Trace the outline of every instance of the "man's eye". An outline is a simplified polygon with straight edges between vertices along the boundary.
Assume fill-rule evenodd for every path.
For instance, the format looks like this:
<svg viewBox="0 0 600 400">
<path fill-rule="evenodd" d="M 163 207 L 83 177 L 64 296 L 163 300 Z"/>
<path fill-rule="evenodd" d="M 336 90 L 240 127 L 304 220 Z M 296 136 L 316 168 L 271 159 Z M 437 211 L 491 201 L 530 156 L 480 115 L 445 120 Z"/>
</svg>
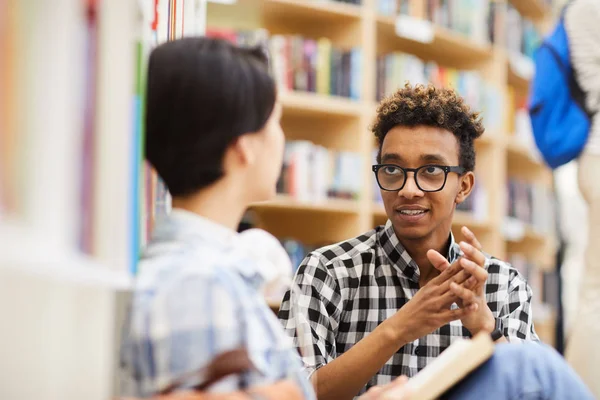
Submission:
<svg viewBox="0 0 600 400">
<path fill-rule="evenodd" d="M 384 173 L 390 175 L 395 175 L 401 173 L 401 169 L 397 167 L 390 166 L 386 166 L 385 168 L 384 166 Z"/>
<path fill-rule="evenodd" d="M 442 168 L 435 166 L 429 166 L 425 168 L 425 173 L 428 175 L 438 175 L 442 173 L 444 173 L 443 172 Z"/>
</svg>

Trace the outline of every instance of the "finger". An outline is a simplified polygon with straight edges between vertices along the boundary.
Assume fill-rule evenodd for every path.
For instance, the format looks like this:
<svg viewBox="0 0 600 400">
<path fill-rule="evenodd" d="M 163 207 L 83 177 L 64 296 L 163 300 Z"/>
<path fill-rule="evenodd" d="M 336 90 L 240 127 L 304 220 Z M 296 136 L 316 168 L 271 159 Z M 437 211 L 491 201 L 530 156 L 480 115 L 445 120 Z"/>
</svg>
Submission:
<svg viewBox="0 0 600 400">
<path fill-rule="evenodd" d="M 481 251 L 482 251 L 483 247 L 482 246 L 478 240 L 475 235 L 470 229 L 465 226 L 463 226 L 461 230 L 462 233 L 468 243 L 469 243 L 477 249 Z"/>
<path fill-rule="evenodd" d="M 430 261 L 435 268 L 442 271 L 439 275 L 430 281 L 430 283 L 435 285 L 439 285 L 453 276 L 460 272 L 462 269 L 458 262 L 458 259 L 451 264 L 448 263 L 448 262 L 441 254 L 434 250 L 429 250 L 427 254 Z"/>
<path fill-rule="evenodd" d="M 373 400 L 379 398 L 379 396 L 383 391 L 384 390 L 382 386 L 372 386 L 364 395 L 360 396 L 359 400 Z"/>
<path fill-rule="evenodd" d="M 472 303 L 468 306 L 463 308 L 459 308 L 443 311 L 441 314 L 441 318 L 448 323 L 452 321 L 461 319 L 473 312 L 477 310 L 479 304 L 475 303 Z"/>
<path fill-rule="evenodd" d="M 487 280 L 489 274 L 486 270 L 467 258 L 463 258 L 460 260 L 460 264 L 464 269 L 467 272 L 472 276 L 468 279 L 468 284 L 470 288 L 473 284 L 475 287 L 479 286 L 483 286 Z"/>
<path fill-rule="evenodd" d="M 470 244 L 465 242 L 460 242 L 459 245 L 465 256 L 465 258 L 468 258 L 473 261 L 478 265 L 483 268 L 485 265 L 485 257 L 483 253 Z"/>
<path fill-rule="evenodd" d="M 462 286 L 456 284 L 456 283 L 452 282 L 450 285 L 450 291 L 457 297 L 462 300 L 463 304 L 465 305 L 469 305 L 475 301 L 475 295 L 472 290 L 467 289 Z"/>
<path fill-rule="evenodd" d="M 440 293 L 445 293 L 450 290 L 450 283 L 454 282 L 460 285 L 462 285 L 466 283 L 471 276 L 471 274 L 462 268 L 458 273 L 450 278 L 440 285 Z"/>
<path fill-rule="evenodd" d="M 384 387 L 384 391 L 380 393 L 380 395 L 376 397 L 379 400 L 383 400 L 387 399 L 394 400 L 409 400 L 411 396 L 410 390 L 405 386 L 409 379 L 405 376 L 401 376 L 393 381 L 389 384 Z"/>
<path fill-rule="evenodd" d="M 435 250 L 431 249 L 426 254 L 428 259 L 434 267 L 435 268 L 441 272 L 445 271 L 451 265 L 445 257 Z"/>
<path fill-rule="evenodd" d="M 439 308 L 448 308 L 454 303 L 460 300 L 459 299 L 451 290 L 449 290 L 443 294 L 439 297 Z"/>
</svg>

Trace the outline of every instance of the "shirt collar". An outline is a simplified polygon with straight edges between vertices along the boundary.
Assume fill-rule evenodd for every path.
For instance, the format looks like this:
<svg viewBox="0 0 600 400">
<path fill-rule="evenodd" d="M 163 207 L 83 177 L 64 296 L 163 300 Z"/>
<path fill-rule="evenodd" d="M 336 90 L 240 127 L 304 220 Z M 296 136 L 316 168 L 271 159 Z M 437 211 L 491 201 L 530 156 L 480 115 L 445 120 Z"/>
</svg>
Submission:
<svg viewBox="0 0 600 400">
<path fill-rule="evenodd" d="M 379 235 L 378 241 L 390 263 L 395 266 L 408 278 L 418 283 L 420 276 L 420 271 L 418 266 L 397 238 L 392 223 L 388 220 Z M 452 232 L 450 232 L 450 243 L 448 252 L 446 257 L 450 263 L 454 262 L 461 253 L 460 248 L 454 239 Z"/>
<path fill-rule="evenodd" d="M 157 234 L 175 238 L 196 237 L 201 238 L 213 244 L 220 245 L 228 247 L 236 242 L 239 236 L 237 232 L 223 225 L 195 213 L 182 209 L 174 208 L 166 218 L 166 223 L 157 226 Z"/>
<path fill-rule="evenodd" d="M 195 213 L 181 209 L 175 208 L 157 225 L 153 236 L 156 241 L 198 241 L 209 245 L 216 251 L 222 253 L 223 265 L 239 274 L 251 285 L 258 289 L 263 283 L 264 278 L 260 271 L 256 260 L 250 255 L 242 244 L 239 233 L 221 224 Z"/>
</svg>

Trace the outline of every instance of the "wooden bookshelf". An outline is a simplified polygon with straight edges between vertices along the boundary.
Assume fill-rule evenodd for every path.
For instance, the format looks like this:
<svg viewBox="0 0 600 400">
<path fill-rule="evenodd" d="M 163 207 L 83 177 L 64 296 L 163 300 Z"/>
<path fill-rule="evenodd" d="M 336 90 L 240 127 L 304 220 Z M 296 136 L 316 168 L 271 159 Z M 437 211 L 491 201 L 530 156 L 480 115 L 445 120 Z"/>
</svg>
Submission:
<svg viewBox="0 0 600 400">
<path fill-rule="evenodd" d="M 291 17 L 295 19 L 305 19 L 317 23 L 333 23 L 335 24 L 361 21 L 361 15 L 362 7 L 357 5 L 328 1 L 308 1 L 286 0 L 255 0 L 256 6 L 262 7 L 265 18 L 284 18 Z"/>
<path fill-rule="evenodd" d="M 376 104 L 376 58 L 394 52 L 408 53 L 445 67 L 477 70 L 486 82 L 499 90 L 506 100 L 511 86 L 522 95 L 528 92 L 531 65 L 509 53 L 501 44 L 495 45 L 480 43 L 454 31 L 430 24 L 430 38 L 403 34 L 396 18 L 379 15 L 376 0 L 363 0 L 360 6 L 328 1 L 276 0 L 254 0 L 231 6 L 209 6 L 208 22 L 223 23 L 231 27 L 235 18 L 242 20 L 243 28 L 248 28 L 248 19 L 275 34 L 299 35 L 313 39 L 327 36 L 335 46 L 346 49 L 356 46 L 362 48 L 361 83 L 361 99 L 357 101 L 311 93 L 280 92 L 284 110 L 281 124 L 289 140 L 308 140 L 331 149 L 361 152 L 364 169 L 358 178 L 362 183 L 363 190 L 356 201 L 330 200 L 313 203 L 301 202 L 282 196 L 270 202 L 255 205 L 251 208 L 257 217 L 258 225 L 279 237 L 294 238 L 307 244 L 332 243 L 349 238 L 386 222 L 387 217 L 382 206 L 374 202 L 374 177 L 370 170 L 375 142 L 368 129 L 375 115 Z M 543 270 L 551 270 L 555 239 L 550 235 L 540 234 L 527 225 L 521 238 L 506 238 L 502 232 L 506 208 L 505 199 L 506 183 L 510 176 L 552 185 L 551 175 L 547 167 L 509 134 L 511 111 L 507 108 L 500 127 L 488 130 L 476 143 L 478 183 L 484 186 L 487 193 L 487 217 L 482 220 L 469 213 L 456 211 L 453 226 L 456 237 L 460 241 L 460 227 L 465 225 L 475 231 L 486 252 L 504 260 L 512 253 L 524 254 L 528 260 L 538 262 Z M 505 4 L 509 1 L 526 17 L 541 25 L 550 13 L 541 0 L 502 0 Z M 426 3 L 421 0 L 411 0 L 413 5 L 422 10 Z M 233 16 L 230 21 L 223 21 L 227 13 Z"/>
<path fill-rule="evenodd" d="M 342 215 L 344 214 L 351 215 L 357 215 L 360 211 L 359 203 L 355 200 L 335 199 L 328 199 L 320 201 L 301 201 L 285 195 L 278 195 L 275 200 L 254 204 L 251 208 L 258 212 L 278 211 L 295 212 L 301 212 L 322 213 Z"/>
<path fill-rule="evenodd" d="M 288 91 L 281 91 L 279 95 L 286 115 L 295 115 L 309 118 L 313 117 L 326 116 L 359 117 L 362 111 L 362 106 L 361 102 L 341 97 L 324 95 L 315 93 Z"/>
<path fill-rule="evenodd" d="M 435 60 L 443 64 L 458 67 L 477 64 L 489 59 L 492 55 L 492 48 L 488 45 L 476 43 L 463 35 L 441 27 L 433 25 L 427 22 L 423 22 L 424 25 L 429 25 L 433 32 L 431 41 L 421 41 L 409 36 L 397 36 L 396 31 L 396 19 L 392 17 L 380 16 L 376 17 L 378 41 L 377 46 L 379 54 L 402 50 L 404 52 L 414 54 L 425 60 Z"/>
</svg>

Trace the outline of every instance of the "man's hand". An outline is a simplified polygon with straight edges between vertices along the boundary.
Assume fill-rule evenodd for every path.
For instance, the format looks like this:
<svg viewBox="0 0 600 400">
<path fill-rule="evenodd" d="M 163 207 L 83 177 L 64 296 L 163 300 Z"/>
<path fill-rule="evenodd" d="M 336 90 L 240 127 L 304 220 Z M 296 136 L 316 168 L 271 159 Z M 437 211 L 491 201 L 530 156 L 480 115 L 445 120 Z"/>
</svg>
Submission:
<svg viewBox="0 0 600 400">
<path fill-rule="evenodd" d="M 465 319 L 477 309 L 477 303 L 469 304 L 462 308 L 451 310 L 450 306 L 460 298 L 450 289 L 450 279 L 456 275 L 461 277 L 460 273 L 463 268 L 456 263 L 444 269 L 442 273 L 433 279 L 420 289 L 413 298 L 400 308 L 396 314 L 383 323 L 392 325 L 392 329 L 398 336 L 399 341 L 405 343 L 411 342 L 430 333 L 454 320 Z"/>
<path fill-rule="evenodd" d="M 462 231 L 466 241 L 459 244 L 464 256 L 459 258 L 453 265 L 458 264 L 464 271 L 454 275 L 448 282 L 449 290 L 458 299 L 456 303 L 461 308 L 475 308 L 475 312 L 467 313 L 461 320 L 464 326 L 474 335 L 482 331 L 491 333 L 495 327 L 495 323 L 493 315 L 487 304 L 485 296 L 485 285 L 488 277 L 488 273 L 485 268 L 485 257 L 481 250 L 482 246 L 472 232 L 467 228 L 463 226 Z M 440 277 L 451 265 L 441 254 L 433 250 L 429 250 L 428 256 L 434 267 L 443 272 Z"/>
</svg>

